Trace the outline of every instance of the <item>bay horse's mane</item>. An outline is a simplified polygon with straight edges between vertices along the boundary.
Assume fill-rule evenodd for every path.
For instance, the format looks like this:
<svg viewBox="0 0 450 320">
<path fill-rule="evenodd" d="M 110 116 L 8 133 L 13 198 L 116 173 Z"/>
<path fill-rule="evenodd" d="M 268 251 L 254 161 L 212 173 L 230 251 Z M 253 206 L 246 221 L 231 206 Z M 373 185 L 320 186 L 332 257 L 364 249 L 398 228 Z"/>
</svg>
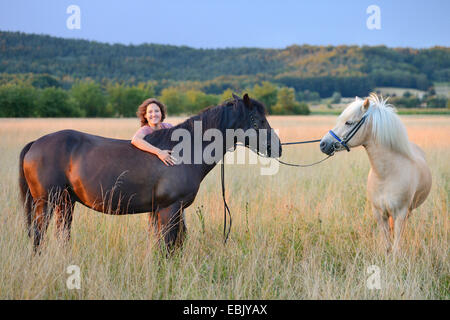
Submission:
<svg viewBox="0 0 450 320">
<path fill-rule="evenodd" d="M 170 128 L 157 130 L 146 136 L 144 139 L 156 146 L 167 146 L 171 141 L 172 132 L 177 129 L 184 129 L 193 132 L 194 128 L 194 121 L 202 121 L 203 127 L 219 127 L 221 124 L 222 114 L 225 108 L 229 107 L 238 110 L 238 109 L 245 110 L 246 108 L 242 99 L 229 99 L 216 106 L 212 105 L 205 108 L 195 115 L 190 117 L 183 122 Z M 264 105 L 254 99 L 250 99 L 253 108 L 256 108 L 257 112 L 261 113 L 265 115 L 266 111 Z"/>
</svg>

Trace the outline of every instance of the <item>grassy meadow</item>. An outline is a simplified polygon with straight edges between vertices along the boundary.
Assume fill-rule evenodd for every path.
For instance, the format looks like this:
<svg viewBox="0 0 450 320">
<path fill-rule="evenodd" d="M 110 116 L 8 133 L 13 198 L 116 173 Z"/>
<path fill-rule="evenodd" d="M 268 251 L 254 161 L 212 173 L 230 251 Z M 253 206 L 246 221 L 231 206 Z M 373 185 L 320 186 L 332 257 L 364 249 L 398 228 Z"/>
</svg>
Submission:
<svg viewBox="0 0 450 320">
<path fill-rule="evenodd" d="M 227 200 L 232 213 L 233 224 L 228 244 L 223 244 L 223 206 L 220 188 L 220 166 L 216 167 L 204 180 L 195 201 L 186 211 L 188 233 L 184 248 L 167 260 L 156 248 L 156 240 L 148 231 L 148 215 L 108 216 L 76 204 L 71 238 L 69 246 L 61 246 L 55 237 L 53 220 L 48 230 L 41 255 L 33 256 L 31 242 L 26 235 L 24 217 L 18 195 L 18 156 L 24 144 L 47 133 L 69 128 L 110 137 L 129 139 L 139 126 L 138 119 L 0 119 L 0 299 L 450 299 L 449 222 L 450 164 L 450 116 L 402 116 L 411 139 L 424 149 L 433 174 L 433 187 L 428 199 L 408 220 L 402 244 L 402 251 L 395 261 L 384 252 L 382 239 L 366 198 L 366 181 L 370 163 L 363 148 L 340 153 L 313 168 L 280 167 L 277 175 L 267 176 L 260 175 L 260 165 L 226 165 Z M 269 120 L 284 142 L 319 138 L 334 125 L 335 116 L 271 116 Z M 316 145 L 284 147 L 283 161 L 307 163 L 324 158 Z M 69 290 L 66 285 L 68 265 L 79 265 L 81 272 L 81 289 Z M 368 289 L 366 282 L 370 275 L 367 270 L 372 265 L 379 266 L 381 289 Z M 178 123 L 183 118 L 169 118 L 167 122 Z"/>
</svg>

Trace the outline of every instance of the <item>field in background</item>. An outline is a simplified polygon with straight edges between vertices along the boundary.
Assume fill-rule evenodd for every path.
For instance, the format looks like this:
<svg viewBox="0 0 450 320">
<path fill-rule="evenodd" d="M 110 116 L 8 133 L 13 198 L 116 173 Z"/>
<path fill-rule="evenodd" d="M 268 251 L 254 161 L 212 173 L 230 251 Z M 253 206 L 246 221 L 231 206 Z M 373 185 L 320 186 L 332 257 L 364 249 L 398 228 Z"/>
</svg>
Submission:
<svg viewBox="0 0 450 320">
<path fill-rule="evenodd" d="M 438 83 L 434 83 L 435 90 L 437 95 L 442 95 L 448 97 L 446 98 L 450 98 L 450 83 L 448 82 L 440 82 L 442 83 L 436 82 Z"/>
<path fill-rule="evenodd" d="M 402 115 L 417 115 L 422 116 L 437 115 L 446 116 L 450 115 L 450 109 L 442 108 L 396 108 L 397 114 Z M 313 105 L 310 109 L 312 115 L 332 115 L 337 116 L 342 113 L 343 110 L 347 107 L 349 103 L 333 104 L 331 109 L 326 106 L 328 105 Z"/>
<path fill-rule="evenodd" d="M 311 114 L 316 115 L 339 115 L 350 103 L 354 101 L 354 97 L 343 97 L 339 103 L 332 103 L 332 98 L 325 98 L 311 103 L 310 106 Z M 450 115 L 450 108 L 438 108 L 420 107 L 412 108 L 410 107 L 406 108 L 396 107 L 398 114 L 403 115 Z M 427 92 L 426 91 L 409 88 L 383 87 L 377 87 L 372 91 L 378 92 L 385 97 L 393 96 L 402 97 L 407 91 L 413 96 L 419 97 L 417 98 L 422 99 Z M 434 86 L 437 96 L 449 98 L 450 96 L 450 84 L 445 82 L 441 83 L 435 82 Z"/>
<path fill-rule="evenodd" d="M 426 92 L 426 91 L 410 88 L 406 88 L 388 87 L 378 87 L 374 89 L 375 92 L 379 92 L 384 96 L 391 96 L 395 94 L 397 96 L 403 96 L 405 92 L 408 92 L 415 96 L 416 96 L 422 100 L 423 96 Z"/>
<path fill-rule="evenodd" d="M 70 247 L 61 247 L 55 239 L 53 222 L 47 234 L 43 254 L 32 257 L 31 243 L 24 231 L 24 216 L 18 198 L 18 154 L 27 142 L 54 131 L 69 128 L 110 137 L 129 139 L 138 127 L 137 119 L 0 119 L 0 279 L 0 299 L 311 299 L 450 299 L 450 267 L 448 258 L 450 171 L 450 117 L 434 116 L 402 116 L 411 139 L 424 149 L 433 175 L 433 190 L 425 202 L 408 220 L 402 245 L 403 251 L 396 262 L 382 250 L 382 240 L 366 199 L 366 180 L 370 164 L 362 147 L 348 153 L 340 153 L 320 165 L 305 169 L 280 167 L 277 175 L 260 176 L 260 165 L 226 165 L 227 198 L 233 217 L 233 226 L 228 244 L 222 245 L 223 207 L 220 190 L 220 174 L 218 166 L 204 179 L 195 202 L 186 211 L 188 234 L 184 249 L 167 260 L 155 249 L 155 239 L 148 236 L 147 214 L 128 216 L 107 216 L 76 204 Z M 278 129 L 282 142 L 319 138 L 334 125 L 335 116 L 284 117 L 268 117 L 271 125 Z M 284 147 L 284 161 L 307 163 L 323 158 L 316 145 Z M 81 269 L 81 290 L 68 290 L 66 267 L 77 264 Z M 380 268 L 381 290 L 367 289 L 367 268 L 373 264 Z M 176 124 L 182 118 L 168 118 L 169 122 Z"/>
</svg>

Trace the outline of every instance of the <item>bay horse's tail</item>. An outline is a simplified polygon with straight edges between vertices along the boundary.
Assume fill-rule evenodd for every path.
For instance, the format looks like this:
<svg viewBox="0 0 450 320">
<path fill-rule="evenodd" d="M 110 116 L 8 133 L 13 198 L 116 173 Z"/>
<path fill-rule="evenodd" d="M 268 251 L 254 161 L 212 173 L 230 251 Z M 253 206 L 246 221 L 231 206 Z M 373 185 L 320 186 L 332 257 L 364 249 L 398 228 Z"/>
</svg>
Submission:
<svg viewBox="0 0 450 320">
<path fill-rule="evenodd" d="M 34 141 L 32 141 L 25 146 L 22 150 L 19 157 L 20 158 L 19 167 L 19 183 L 21 199 L 23 205 L 25 210 L 25 215 L 27 226 L 28 236 L 31 237 L 31 233 L 32 211 L 32 197 L 30 193 L 29 187 L 24 174 L 23 163 L 25 155 L 28 152 Z"/>
</svg>

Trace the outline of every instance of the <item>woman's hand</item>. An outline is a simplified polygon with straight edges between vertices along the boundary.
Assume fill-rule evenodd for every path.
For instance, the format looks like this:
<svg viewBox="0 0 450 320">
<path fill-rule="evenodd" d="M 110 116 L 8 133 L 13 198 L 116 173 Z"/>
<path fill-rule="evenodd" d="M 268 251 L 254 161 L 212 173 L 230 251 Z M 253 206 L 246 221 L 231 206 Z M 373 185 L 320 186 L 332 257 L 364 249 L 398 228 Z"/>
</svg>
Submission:
<svg viewBox="0 0 450 320">
<path fill-rule="evenodd" d="M 170 150 L 159 150 L 157 153 L 158 158 L 168 166 L 170 165 L 171 166 L 175 164 L 176 159 L 171 155 L 172 151 Z"/>
</svg>

